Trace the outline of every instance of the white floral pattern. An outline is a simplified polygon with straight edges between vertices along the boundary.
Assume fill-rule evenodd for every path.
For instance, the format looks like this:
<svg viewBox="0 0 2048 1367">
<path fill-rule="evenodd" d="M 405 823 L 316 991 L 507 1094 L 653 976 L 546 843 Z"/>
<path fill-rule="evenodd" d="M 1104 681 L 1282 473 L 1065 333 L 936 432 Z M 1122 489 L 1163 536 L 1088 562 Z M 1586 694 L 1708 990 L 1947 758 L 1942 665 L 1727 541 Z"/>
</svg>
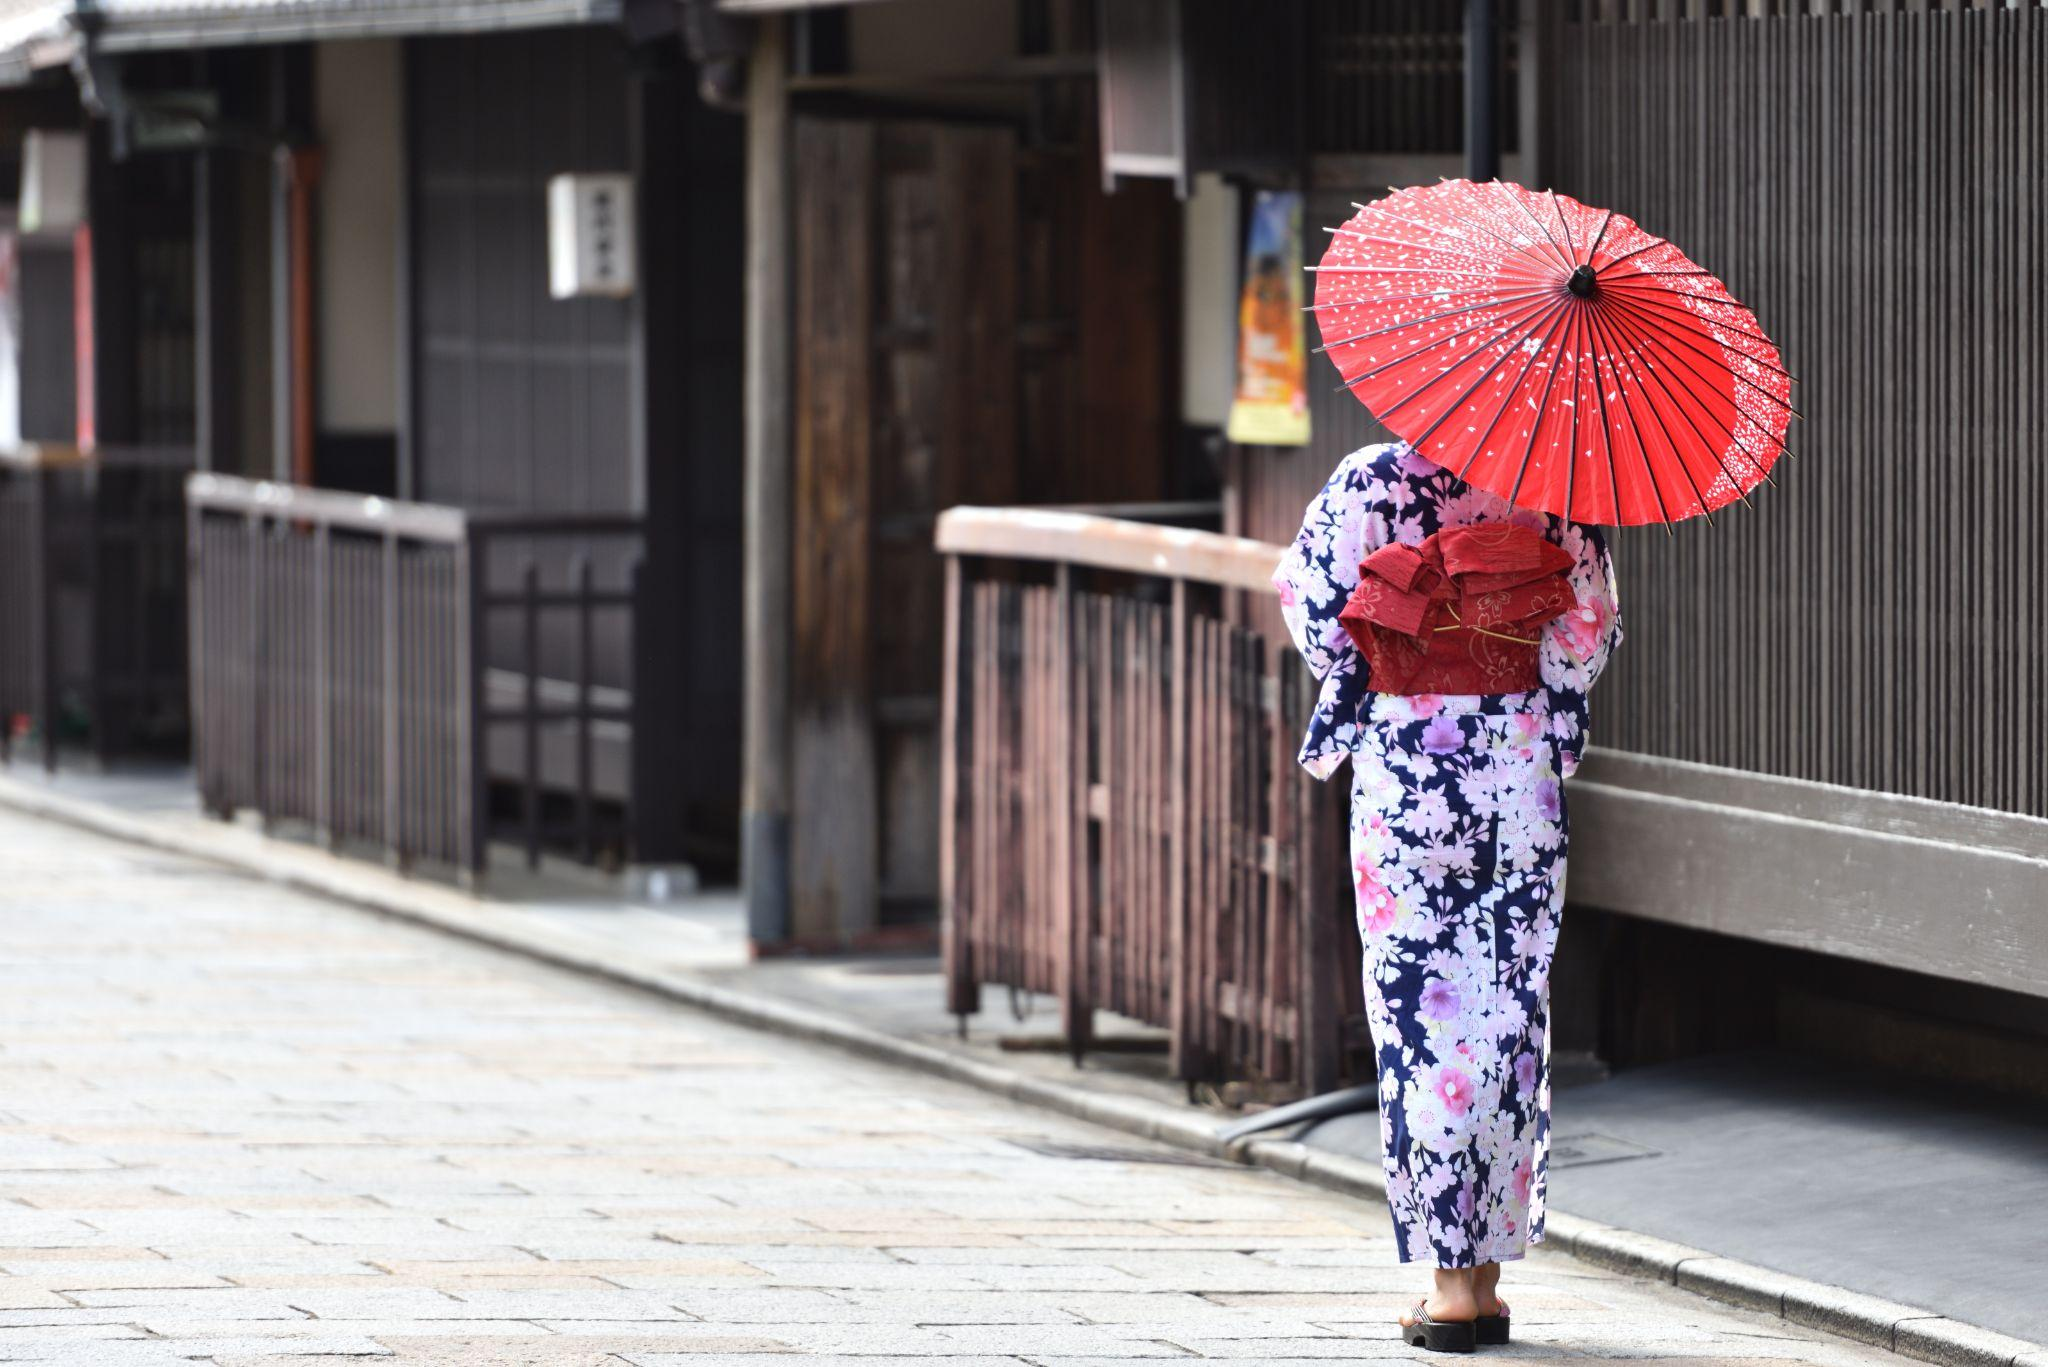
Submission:
<svg viewBox="0 0 2048 1367">
<path fill-rule="evenodd" d="M 1390 1201 L 1403 1259 L 1453 1267 L 1513 1259 L 1541 1237 L 1549 1124 L 1548 980 L 1563 903 L 1568 826 L 1562 778 L 1575 768 L 1588 734 L 1587 694 L 1621 634 L 1611 562 L 1598 531 L 1515 510 L 1397 444 L 1364 449 L 1345 459 L 1315 502 L 1275 581 L 1291 635 L 1324 687 L 1300 760 L 1312 773 L 1325 778 L 1347 757 L 1353 760 L 1351 842 L 1368 1011 L 1379 1063 L 1382 1136 Z M 1576 608 L 1547 626 L 1539 653 L 1543 688 L 1507 695 L 1398 695 L 1371 692 L 1366 665 L 1336 620 L 1365 556 L 1394 540 L 1413 545 L 1443 527 L 1502 519 L 1534 527 L 1572 554 Z"/>
</svg>

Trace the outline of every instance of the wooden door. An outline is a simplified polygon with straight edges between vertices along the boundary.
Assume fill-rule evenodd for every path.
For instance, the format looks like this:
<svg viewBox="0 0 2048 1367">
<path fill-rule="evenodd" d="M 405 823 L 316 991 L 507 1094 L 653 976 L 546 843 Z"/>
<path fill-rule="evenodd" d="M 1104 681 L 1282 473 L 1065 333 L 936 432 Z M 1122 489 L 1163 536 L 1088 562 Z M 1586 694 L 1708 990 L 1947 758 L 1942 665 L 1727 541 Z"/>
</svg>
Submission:
<svg viewBox="0 0 2048 1367">
<path fill-rule="evenodd" d="M 855 942 L 883 923 L 927 920 L 935 903 L 942 578 L 931 540 L 936 512 L 957 503 L 1014 501 L 1017 487 L 1015 137 L 1008 129 L 932 122 L 804 119 L 795 127 L 796 363 L 792 698 L 792 931 L 797 942 Z"/>
</svg>

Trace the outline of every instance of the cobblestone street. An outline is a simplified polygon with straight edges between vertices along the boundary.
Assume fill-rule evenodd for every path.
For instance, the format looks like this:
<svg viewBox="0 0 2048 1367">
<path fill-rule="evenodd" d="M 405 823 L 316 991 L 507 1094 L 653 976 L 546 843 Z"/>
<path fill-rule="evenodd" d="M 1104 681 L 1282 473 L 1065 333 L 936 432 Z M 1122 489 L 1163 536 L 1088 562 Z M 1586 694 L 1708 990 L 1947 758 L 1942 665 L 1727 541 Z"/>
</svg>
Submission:
<svg viewBox="0 0 2048 1367">
<path fill-rule="evenodd" d="M 1268 1364 L 1409 1356 L 1389 1325 L 1422 1277 L 1394 1266 L 1384 1211 L 1254 1172 L 1205 1164 L 962 1088 L 768 1035 L 196 864 L 1 813 L 0 961 L 0 1360 L 83 1364 L 171 1363 L 676 1364 L 897 1360 L 988 1367 L 1194 1358 Z M 1901 1359 L 1541 1253 L 1508 1276 L 1518 1343 L 1492 1360 L 1583 1357 L 1847 1364 Z"/>
</svg>

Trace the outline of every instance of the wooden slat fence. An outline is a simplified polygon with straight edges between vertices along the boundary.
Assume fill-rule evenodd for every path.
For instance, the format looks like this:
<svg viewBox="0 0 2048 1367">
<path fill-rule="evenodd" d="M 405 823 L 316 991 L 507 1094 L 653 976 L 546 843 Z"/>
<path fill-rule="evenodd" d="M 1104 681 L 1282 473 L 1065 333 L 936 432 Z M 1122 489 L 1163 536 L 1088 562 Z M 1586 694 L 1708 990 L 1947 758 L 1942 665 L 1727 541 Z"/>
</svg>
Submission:
<svg viewBox="0 0 2048 1367">
<path fill-rule="evenodd" d="M 1772 487 L 1707 527 L 1624 532 L 1615 543 L 1631 637 L 1602 688 L 1595 739 L 1605 748 L 2032 816 L 2048 816 L 2048 598 L 2040 548 L 2048 534 L 2048 386 L 2048 206 L 2041 169 L 2048 147 L 2048 11 L 2036 0 L 1607 1 L 1542 7 L 1541 175 L 1559 190 L 1632 215 L 1722 276 L 1783 347 L 1803 413 Z"/>
<path fill-rule="evenodd" d="M 630 750 L 632 694 L 594 681 L 600 623 L 636 615 L 637 560 L 619 584 L 599 586 L 590 547 L 623 541 L 637 549 L 642 527 L 633 516 L 482 513 L 201 474 L 188 482 L 194 766 L 203 804 L 217 815 L 252 809 L 267 823 L 302 822 L 329 845 L 370 845 L 395 865 L 439 864 L 470 878 L 484 873 L 493 839 L 517 843 L 532 864 L 548 849 L 590 862 L 625 858 L 631 824 L 631 774 L 607 780 L 597 759 L 607 731 Z M 537 547 L 548 542 L 579 546 L 560 582 L 543 581 Z M 568 678 L 548 677 L 546 662 L 566 662 Z"/>
<path fill-rule="evenodd" d="M 942 893 L 950 1008 L 963 1015 L 977 1009 L 982 984 L 1052 996 L 1075 1055 L 1088 1049 L 1098 1009 L 1169 1031 L 1174 1075 L 1191 1080 L 1252 1080 L 1313 1093 L 1340 1080 L 1360 1013 L 1354 920 L 1345 869 L 1342 787 L 1316 784 L 1293 761 L 1315 695 L 1314 682 L 1285 644 L 1222 619 L 1220 596 L 1227 589 L 1265 590 L 1280 548 L 1233 538 L 1080 514 L 959 508 L 941 518 L 937 544 L 948 556 L 948 665 L 944 709 Z"/>
<path fill-rule="evenodd" d="M 182 483 L 194 456 L 190 448 L 120 447 L 37 462 L 0 461 L 0 758 L 10 755 L 16 730 L 38 734 L 43 765 L 56 768 L 61 737 L 74 733 L 100 762 L 139 752 L 176 752 L 184 743 L 186 727 Z"/>
<path fill-rule="evenodd" d="M 43 739 L 42 756 L 46 768 L 56 768 L 55 720 L 57 692 L 51 643 L 54 608 L 48 586 L 49 483 L 40 470 L 0 468 L 0 648 L 0 733 L 0 754 L 11 759 L 18 730 L 24 734 L 40 724 Z"/>
</svg>

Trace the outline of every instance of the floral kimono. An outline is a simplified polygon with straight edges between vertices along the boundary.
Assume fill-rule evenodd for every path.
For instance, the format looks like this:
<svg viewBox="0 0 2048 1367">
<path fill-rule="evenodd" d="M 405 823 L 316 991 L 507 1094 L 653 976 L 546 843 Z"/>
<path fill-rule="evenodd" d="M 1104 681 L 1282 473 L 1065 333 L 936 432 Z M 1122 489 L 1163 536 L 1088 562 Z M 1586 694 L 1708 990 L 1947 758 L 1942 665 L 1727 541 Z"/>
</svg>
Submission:
<svg viewBox="0 0 2048 1367">
<path fill-rule="evenodd" d="M 1274 581 L 1295 645 L 1323 684 L 1299 761 L 1319 779 L 1352 759 L 1351 844 L 1368 1011 L 1377 1053 L 1384 1166 L 1401 1259 L 1462 1268 L 1517 1258 L 1542 1235 L 1549 1114 L 1548 979 L 1564 897 L 1567 825 L 1561 779 L 1575 770 L 1588 733 L 1588 692 L 1620 635 L 1612 562 L 1597 530 L 1514 509 L 1497 496 L 1470 487 L 1401 444 L 1363 448 L 1345 459 L 1314 502 Z M 1542 628 L 1536 649 L 1542 687 L 1514 693 L 1443 695 L 1374 692 L 1365 658 L 1339 620 L 1367 557 L 1392 544 L 1418 546 L 1442 529 L 1491 522 L 1525 525 L 1569 554 L 1568 583 L 1576 602 Z"/>
</svg>

